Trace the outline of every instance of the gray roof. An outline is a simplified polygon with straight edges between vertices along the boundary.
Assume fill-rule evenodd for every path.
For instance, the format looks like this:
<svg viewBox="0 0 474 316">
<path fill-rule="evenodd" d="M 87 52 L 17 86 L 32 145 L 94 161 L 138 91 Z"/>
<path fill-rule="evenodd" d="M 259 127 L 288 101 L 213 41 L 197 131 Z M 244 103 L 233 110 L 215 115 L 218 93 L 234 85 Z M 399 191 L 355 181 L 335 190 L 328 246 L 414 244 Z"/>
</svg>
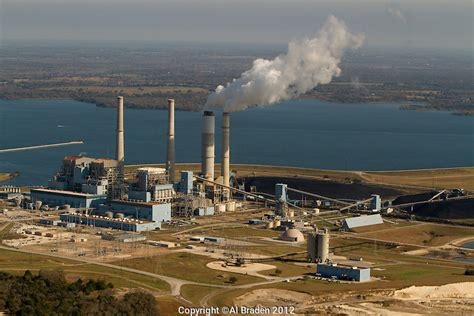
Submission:
<svg viewBox="0 0 474 316">
<path fill-rule="evenodd" d="M 380 214 L 376 214 L 372 215 L 363 215 L 358 217 L 346 218 L 344 221 L 343 225 L 344 227 L 349 229 L 366 226 L 379 224 L 383 224 L 383 220 Z"/>
</svg>

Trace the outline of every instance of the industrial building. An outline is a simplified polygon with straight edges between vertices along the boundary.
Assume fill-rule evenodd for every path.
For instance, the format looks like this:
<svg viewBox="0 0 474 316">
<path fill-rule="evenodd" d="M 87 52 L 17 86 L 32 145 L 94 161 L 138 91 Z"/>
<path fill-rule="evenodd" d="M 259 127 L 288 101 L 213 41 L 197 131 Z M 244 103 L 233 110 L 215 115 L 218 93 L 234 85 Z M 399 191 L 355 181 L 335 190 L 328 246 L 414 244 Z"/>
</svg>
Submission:
<svg viewBox="0 0 474 316">
<path fill-rule="evenodd" d="M 344 219 L 343 223 L 342 224 L 342 229 L 347 231 L 351 230 L 355 228 L 369 226 L 374 225 L 383 224 L 383 220 L 380 214 L 375 214 L 371 215 L 363 215 L 356 217 L 348 218 Z"/>
<path fill-rule="evenodd" d="M 121 198 L 124 192 L 123 179 L 123 171 L 121 166 L 116 160 L 108 159 L 99 159 L 87 157 L 75 156 L 68 156 L 63 159 L 60 171 L 49 181 L 48 186 L 49 189 L 60 191 L 69 191 L 97 195 L 104 195 L 109 199 Z"/>
<path fill-rule="evenodd" d="M 286 184 L 278 183 L 275 186 L 275 200 L 277 204 L 276 207 L 276 214 L 282 216 L 282 217 L 286 217 L 288 212 L 288 203 L 287 205 L 288 197 L 288 192 L 287 188 L 288 188 Z"/>
<path fill-rule="evenodd" d="M 143 234 L 129 233 L 123 233 L 115 234 L 111 233 L 101 234 L 101 239 L 112 241 L 116 241 L 126 243 L 138 242 L 147 240 L 146 236 L 142 235 Z"/>
<path fill-rule="evenodd" d="M 51 206 L 58 206 L 69 205 L 76 208 L 90 208 L 97 207 L 101 204 L 105 203 L 108 197 L 104 194 L 94 194 L 60 190 L 48 189 L 31 189 L 31 199 L 33 203 L 41 202 L 46 205 Z"/>
<path fill-rule="evenodd" d="M 152 202 L 150 201 L 165 203 L 171 203 L 175 197 L 176 193 L 172 183 L 169 183 L 169 176 L 165 168 L 151 168 L 138 168 L 136 174 L 137 182 L 131 185 L 128 191 L 128 200 L 139 200 L 145 202 Z"/>
<path fill-rule="evenodd" d="M 336 264 L 318 263 L 316 269 L 316 273 L 321 276 L 327 278 L 334 278 L 340 280 L 354 281 L 361 282 L 365 282 L 370 281 L 370 268 L 363 268 L 359 267 Z"/>
<path fill-rule="evenodd" d="M 121 213 L 127 216 L 139 219 L 156 222 L 160 222 L 167 221 L 171 220 L 171 203 L 164 203 L 148 202 L 136 201 L 114 200 L 107 205 L 100 209 L 99 212 L 103 213 L 107 211 L 114 213 Z"/>
<path fill-rule="evenodd" d="M 305 239 L 303 234 L 298 230 L 293 228 L 289 229 L 288 229 L 281 234 L 279 238 L 280 240 L 294 242 L 304 242 Z"/>
<path fill-rule="evenodd" d="M 74 223 L 88 226 L 109 228 L 127 231 L 146 231 L 153 230 L 161 228 L 161 222 L 157 222 L 145 221 L 135 219 L 123 218 L 112 218 L 104 216 L 83 214 L 72 214 L 67 213 L 63 214 L 60 214 L 60 221 L 68 223 Z"/>
<path fill-rule="evenodd" d="M 93 215 L 95 226 L 137 231 L 159 228 L 162 222 L 170 221 L 173 216 L 206 216 L 228 211 L 235 211 L 237 204 L 231 200 L 230 177 L 230 113 L 222 113 L 222 160 L 221 175 L 217 180 L 214 174 L 215 146 L 215 114 L 210 111 L 205 111 L 203 117 L 202 140 L 202 163 L 200 176 L 207 180 L 194 183 L 195 179 L 192 171 L 182 171 L 179 183 L 175 183 L 175 144 L 174 99 L 168 99 L 168 138 L 166 154 L 166 168 L 140 168 L 136 170 L 135 180 L 126 188 L 124 180 L 125 146 L 124 139 L 124 100 L 119 95 L 117 102 L 116 148 L 115 159 L 102 159 L 80 156 L 68 156 L 63 159 L 59 172 L 49 181 L 47 189 L 31 189 L 31 198 L 34 206 L 39 203 L 55 207 L 66 206 L 89 209 L 86 215 L 61 215 L 69 223 L 88 224 Z M 144 223 L 129 222 L 132 218 Z"/>
<path fill-rule="evenodd" d="M 372 199 L 370 203 L 370 210 L 372 210 L 374 212 L 378 212 L 381 210 L 382 204 L 380 195 L 374 194 L 371 197 Z"/>
</svg>

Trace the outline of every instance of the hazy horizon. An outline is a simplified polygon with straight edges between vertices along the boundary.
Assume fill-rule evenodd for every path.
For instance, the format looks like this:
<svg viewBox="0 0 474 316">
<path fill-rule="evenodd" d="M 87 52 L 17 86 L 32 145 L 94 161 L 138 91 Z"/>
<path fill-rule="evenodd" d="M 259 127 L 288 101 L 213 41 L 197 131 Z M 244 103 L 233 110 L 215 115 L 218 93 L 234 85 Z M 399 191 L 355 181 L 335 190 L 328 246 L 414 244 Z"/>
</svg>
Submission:
<svg viewBox="0 0 474 316">
<path fill-rule="evenodd" d="M 325 21 L 328 15 L 333 14 L 346 22 L 351 31 L 365 33 L 367 40 L 365 46 L 370 48 L 383 47 L 409 50 L 414 49 L 472 50 L 472 1 L 453 1 L 426 0 L 404 1 L 375 1 L 371 0 L 353 1 L 266 0 L 257 2 L 245 0 L 234 1 L 188 0 L 163 0 L 159 1 L 139 0 L 132 3 L 121 0 L 69 0 L 3 0 L 0 4 L 0 42 L 33 42 L 105 43 L 123 42 L 158 43 L 208 43 L 232 45 L 241 44 L 284 48 L 289 40 L 313 35 Z"/>
</svg>

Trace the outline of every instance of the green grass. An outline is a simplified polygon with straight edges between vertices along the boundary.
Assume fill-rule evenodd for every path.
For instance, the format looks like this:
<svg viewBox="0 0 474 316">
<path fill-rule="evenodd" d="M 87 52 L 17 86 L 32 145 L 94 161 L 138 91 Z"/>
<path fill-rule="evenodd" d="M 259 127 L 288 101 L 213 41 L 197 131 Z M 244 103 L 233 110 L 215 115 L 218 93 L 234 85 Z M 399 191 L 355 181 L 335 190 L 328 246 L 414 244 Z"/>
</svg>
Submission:
<svg viewBox="0 0 474 316">
<path fill-rule="evenodd" d="M 262 279 L 245 275 L 215 270 L 206 267 L 207 262 L 218 260 L 184 252 L 175 252 L 170 254 L 159 255 L 147 258 L 137 258 L 115 262 L 115 264 L 141 270 L 165 275 L 178 278 L 196 282 L 223 285 L 231 285 L 227 282 L 231 276 L 235 276 L 238 280 L 235 285 L 252 283 L 262 281 Z M 225 278 L 218 278 L 221 274 Z"/>
<path fill-rule="evenodd" d="M 302 266 L 294 264 L 289 262 L 273 261 L 270 262 L 265 262 L 265 264 L 273 265 L 277 268 L 258 272 L 261 274 L 271 276 L 284 277 L 288 277 L 302 275 L 309 273 L 315 273 L 315 267 L 313 266 L 308 267 L 307 265 Z M 281 272 L 281 274 L 275 274 L 275 269 L 279 269 Z"/>
<path fill-rule="evenodd" d="M 474 228 L 466 227 L 458 227 L 434 224 L 418 224 L 420 225 L 409 226 L 388 232 L 371 232 L 358 234 L 359 236 L 371 238 L 380 239 L 396 242 L 430 246 L 438 246 L 443 245 L 457 239 L 472 236 L 474 236 Z"/>
<path fill-rule="evenodd" d="M 72 280 L 76 279 L 80 277 L 85 279 L 90 278 L 103 279 L 113 283 L 116 287 L 139 288 L 144 288 L 156 291 L 169 291 L 169 286 L 166 282 L 146 276 L 134 273 L 123 271 L 119 268 L 115 269 L 91 264 L 87 264 L 71 260 L 38 255 L 34 254 L 29 254 L 0 249 L 0 271 L 20 274 L 27 270 L 37 271 L 41 269 L 62 269 L 65 273 L 66 277 Z"/>
<path fill-rule="evenodd" d="M 187 284 L 188 285 L 183 285 L 181 289 L 181 296 L 187 300 L 190 301 L 197 306 L 199 305 L 201 299 L 211 292 L 214 291 L 218 290 L 218 289 L 211 287 L 201 286 L 197 285 L 193 285 Z"/>
</svg>

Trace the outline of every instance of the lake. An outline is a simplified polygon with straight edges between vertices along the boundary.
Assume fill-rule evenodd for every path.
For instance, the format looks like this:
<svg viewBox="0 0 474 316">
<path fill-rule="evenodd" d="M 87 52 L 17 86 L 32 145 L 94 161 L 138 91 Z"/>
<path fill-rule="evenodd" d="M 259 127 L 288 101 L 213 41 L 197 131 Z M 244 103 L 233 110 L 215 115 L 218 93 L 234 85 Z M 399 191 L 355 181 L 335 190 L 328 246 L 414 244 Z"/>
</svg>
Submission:
<svg viewBox="0 0 474 316">
<path fill-rule="evenodd" d="M 456 116 L 446 112 L 428 111 L 403 111 L 398 109 L 399 104 L 344 104 L 323 102 L 315 100 L 292 100 L 269 107 L 253 108 L 243 112 L 233 113 L 231 117 L 231 162 L 282 165 L 330 169 L 365 170 L 384 170 L 468 166 L 473 166 L 474 146 L 474 117 Z M 82 154 L 97 157 L 114 157 L 116 113 L 114 108 L 103 108 L 90 104 L 67 100 L 0 100 L 0 149 L 63 142 L 74 140 L 83 140 L 85 144 L 7 153 L 0 153 L 0 172 L 20 171 L 20 176 L 8 183 L 20 185 L 45 185 L 50 177 L 57 171 L 64 156 Z M 158 110 L 126 109 L 125 110 L 125 163 L 164 163 L 166 152 L 167 111 Z M 176 111 L 176 154 L 178 162 L 200 162 L 201 113 Z M 220 115 L 216 115 L 216 162 L 220 161 Z"/>
</svg>

